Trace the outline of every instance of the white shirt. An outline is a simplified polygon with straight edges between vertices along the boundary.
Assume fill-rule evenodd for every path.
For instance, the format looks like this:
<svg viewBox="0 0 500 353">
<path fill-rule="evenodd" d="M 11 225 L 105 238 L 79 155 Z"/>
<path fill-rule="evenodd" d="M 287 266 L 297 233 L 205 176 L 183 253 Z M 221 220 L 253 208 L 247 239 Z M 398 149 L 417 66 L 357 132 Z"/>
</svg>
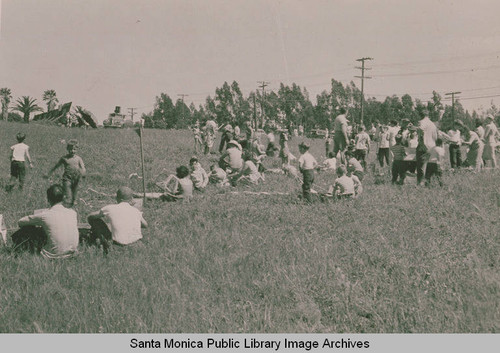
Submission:
<svg viewBox="0 0 500 353">
<path fill-rule="evenodd" d="M 358 150 L 367 150 L 369 146 L 370 142 L 370 138 L 368 134 L 365 132 L 361 132 L 356 136 L 355 149 Z"/>
<path fill-rule="evenodd" d="M 456 145 L 461 145 L 461 135 L 459 130 L 449 130 L 448 132 L 449 142 L 450 142 Z"/>
<path fill-rule="evenodd" d="M 336 159 L 334 156 L 333 158 L 329 158 L 324 161 L 323 164 L 324 168 L 328 170 L 332 170 L 335 171 L 336 169 Z"/>
<path fill-rule="evenodd" d="M 423 131 L 423 138 L 425 146 L 429 149 L 435 146 L 435 142 L 438 136 L 438 132 L 437 128 L 433 122 L 428 118 L 430 117 L 426 117 L 419 121 L 419 126 Z"/>
<path fill-rule="evenodd" d="M 29 146 L 23 143 L 19 143 L 12 146 L 11 145 L 12 155 L 12 160 L 15 161 L 24 162 L 26 161 L 26 157 L 29 150 Z"/>
<path fill-rule="evenodd" d="M 445 151 L 442 147 L 436 146 L 435 146 L 429 150 L 429 163 L 436 163 L 439 165 L 441 165 L 444 160 L 445 156 Z"/>
<path fill-rule="evenodd" d="M 47 241 L 42 250 L 42 255 L 49 257 L 56 257 L 77 251 L 79 236 L 77 222 L 77 213 L 72 209 L 67 208 L 59 203 L 44 211 L 36 215 L 32 215 L 26 216 L 19 220 L 19 227 L 30 225 L 37 226 L 41 226 L 47 235 Z"/>
<path fill-rule="evenodd" d="M 298 161 L 299 163 L 299 168 L 303 170 L 310 170 L 314 169 L 317 165 L 317 162 L 315 158 L 307 151 L 305 153 L 301 155 Z"/>
<path fill-rule="evenodd" d="M 208 175 L 204 169 L 199 165 L 191 172 L 191 179 L 194 185 L 194 187 L 198 189 L 202 189 L 206 187 L 208 183 Z"/>
<path fill-rule="evenodd" d="M 343 114 L 341 114 L 336 117 L 334 121 L 334 131 L 337 132 L 347 131 L 347 124 L 348 124 L 346 116 Z"/>
<path fill-rule="evenodd" d="M 400 130 L 400 127 L 398 126 L 392 126 L 388 128 L 389 136 L 389 147 L 391 147 L 395 145 L 396 143 L 396 136 Z"/>
<path fill-rule="evenodd" d="M 107 205 L 101 209 L 101 213 L 112 234 L 113 241 L 123 245 L 130 244 L 142 238 L 141 227 L 142 213 L 136 208 L 132 206 L 127 202 L 122 202 L 118 204 Z"/>
<path fill-rule="evenodd" d="M 496 135 L 499 134 L 498 130 L 494 122 L 490 122 L 486 127 L 484 136 L 485 140 L 488 144 L 495 144 L 496 142 Z"/>
<path fill-rule="evenodd" d="M 338 191 L 340 195 L 354 195 L 355 191 L 354 182 L 352 178 L 347 176 L 348 175 L 343 175 L 343 176 L 336 179 L 335 182 L 335 187 Z"/>
</svg>

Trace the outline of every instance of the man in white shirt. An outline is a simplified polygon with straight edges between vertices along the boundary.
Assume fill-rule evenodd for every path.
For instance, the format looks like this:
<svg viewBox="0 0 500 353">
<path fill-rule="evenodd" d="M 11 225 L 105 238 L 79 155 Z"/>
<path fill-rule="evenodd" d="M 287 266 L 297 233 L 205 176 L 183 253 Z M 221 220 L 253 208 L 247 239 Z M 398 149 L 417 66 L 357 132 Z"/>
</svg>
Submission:
<svg viewBox="0 0 500 353">
<path fill-rule="evenodd" d="M 62 205 L 64 197 L 64 189 L 59 185 L 51 185 L 47 191 L 47 199 L 50 205 L 49 209 L 21 218 L 18 223 L 21 229 L 12 235 L 12 240 L 16 247 L 29 244 L 28 248 L 38 251 L 46 258 L 54 259 L 71 257 L 76 253 L 79 241 L 79 236 L 77 222 L 77 213 L 72 209 L 67 208 Z"/>
<path fill-rule="evenodd" d="M 458 128 L 457 123 L 454 123 L 452 128 L 447 132 L 448 136 L 450 164 L 452 169 L 460 168 L 462 163 L 461 152 L 461 134 Z"/>
<path fill-rule="evenodd" d="M 435 124 L 429 119 L 427 110 L 423 110 L 420 114 L 421 114 L 421 119 L 419 122 L 419 128 L 422 134 L 424 144 L 428 151 L 436 145 L 436 141 L 438 137 L 438 130 Z M 425 171 L 427 164 L 427 158 L 425 158 L 426 154 L 421 154 L 417 153 L 416 161 L 417 167 L 417 183 L 421 182 L 422 177 L 425 175 Z"/>
<path fill-rule="evenodd" d="M 121 245 L 129 245 L 136 242 L 142 238 L 141 227 L 146 229 L 147 223 L 139 210 L 131 205 L 133 198 L 133 191 L 127 187 L 123 186 L 118 189 L 116 197 L 117 204 L 107 205 L 100 210 L 92 213 L 88 217 L 88 221 L 92 229 L 93 237 L 100 240 L 105 254 L 109 252 L 109 244 L 111 240 L 116 244 Z"/>
<path fill-rule="evenodd" d="M 486 125 L 484 135 L 485 145 L 483 153 L 483 159 L 486 165 L 487 162 L 490 161 L 493 168 L 497 168 L 496 154 L 495 152 L 497 144 L 497 140 L 496 138 L 499 134 L 498 128 L 496 126 L 493 120 L 494 120 L 492 116 L 488 116 L 485 121 Z"/>
<path fill-rule="evenodd" d="M 346 116 L 346 109 L 342 107 L 339 110 L 340 114 L 335 118 L 334 123 L 334 149 L 333 151 L 336 156 L 339 151 L 343 152 L 347 148 L 349 141 L 348 135 L 347 131 L 348 123 Z"/>
<path fill-rule="evenodd" d="M 424 143 L 428 150 L 436 145 L 436 141 L 438 137 L 438 130 L 436 126 L 429 118 L 426 113 L 426 112 L 422 113 L 423 117 L 419 122 L 419 127 L 423 132 L 423 137 Z"/>
</svg>

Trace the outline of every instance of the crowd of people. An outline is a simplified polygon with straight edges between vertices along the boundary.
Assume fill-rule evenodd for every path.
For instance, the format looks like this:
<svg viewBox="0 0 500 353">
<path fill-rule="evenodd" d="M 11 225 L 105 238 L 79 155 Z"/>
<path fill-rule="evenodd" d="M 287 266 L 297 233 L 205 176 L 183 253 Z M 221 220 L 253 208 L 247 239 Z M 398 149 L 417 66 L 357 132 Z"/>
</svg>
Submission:
<svg viewBox="0 0 500 353">
<path fill-rule="evenodd" d="M 108 205 L 88 215 L 87 219 L 90 226 L 88 242 L 102 245 L 105 254 L 113 244 L 123 246 L 137 243 L 142 237 L 141 228 L 148 227 L 141 211 L 134 203 L 134 198 L 144 197 L 172 202 L 189 202 L 196 193 L 204 193 L 209 183 L 221 188 L 264 183 L 266 173 L 279 173 L 291 176 L 302 183 L 301 198 L 307 203 L 328 199 L 350 199 L 358 197 L 363 191 L 362 183 L 368 166 L 371 162 L 375 176 L 384 175 L 390 171 L 392 183 L 402 185 L 408 176 L 415 176 L 417 185 L 430 185 L 434 178 L 441 186 L 445 155 L 444 143 L 448 144 L 451 170 L 466 167 L 476 172 L 489 164 L 493 169 L 497 166 L 495 154 L 499 132 L 491 116 L 484 121 L 477 121 L 475 130 L 471 130 L 457 120 L 447 132 L 440 131 L 424 112 L 418 124 L 414 125 L 407 120 L 391 121 L 389 125 L 376 124 L 368 129 L 363 125 L 351 126 L 347 118 L 347 111 L 341 107 L 333 123 L 333 131 L 326 131 L 325 140 L 326 158 L 320 165 L 310 151 L 310 145 L 305 140 L 298 145 L 300 154 L 298 158 L 291 153 L 289 146 L 290 135 L 288 129 L 265 127 L 264 132 L 267 146 L 261 143 L 262 139 L 249 123 L 242 127 L 228 124 L 219 127 L 212 119 L 192 126 L 195 153 L 213 154 L 215 136 L 220 132 L 219 161 L 210 165 L 207 172 L 196 155 L 190 159 L 188 165 L 177 166 L 176 173 L 155 184 L 161 192 L 136 193 L 126 186 L 120 187 L 116 193 L 116 204 Z M 59 168 L 63 169 L 61 184 L 51 185 L 47 190 L 48 209 L 38 211 L 19 220 L 19 229 L 11 236 L 14 248 L 32 250 L 52 259 L 70 257 L 77 253 L 79 234 L 76 212 L 74 208 L 80 180 L 87 174 L 83 159 L 77 155 L 78 141 L 70 139 L 67 143 L 67 153 L 59 159 L 44 177 L 48 178 Z M 27 165 L 33 167 L 28 145 L 24 142 L 26 137 L 22 132 L 16 135 L 17 143 L 10 148 L 11 176 L 5 190 L 11 193 L 17 183 L 19 190 L 23 188 Z M 332 173 L 331 184 L 321 193 L 314 190 L 315 174 L 319 172 Z M 280 157 L 282 167 L 271 169 L 264 166 L 264 159 Z M 370 150 L 376 148 L 376 160 L 369 161 Z M 468 147 L 466 158 L 462 159 L 462 144 Z M 278 145 L 275 134 L 280 135 Z"/>
</svg>

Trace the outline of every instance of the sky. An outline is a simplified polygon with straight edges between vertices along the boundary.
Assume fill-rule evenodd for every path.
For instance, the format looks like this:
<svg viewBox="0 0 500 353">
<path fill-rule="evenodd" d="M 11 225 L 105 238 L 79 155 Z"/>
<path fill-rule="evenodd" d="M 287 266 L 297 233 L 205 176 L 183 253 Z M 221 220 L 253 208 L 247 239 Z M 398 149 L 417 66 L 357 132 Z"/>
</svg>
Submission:
<svg viewBox="0 0 500 353">
<path fill-rule="evenodd" d="M 295 83 L 308 90 L 312 102 L 316 104 L 316 95 L 329 89 L 331 78 L 346 83 L 353 81 L 360 88 L 358 58 L 371 57 L 366 63 L 372 78 L 365 80 L 365 96 L 383 100 L 388 95 L 409 93 L 413 98 L 429 100 L 434 90 L 443 95 L 448 92 L 460 91 L 460 100 L 466 109 L 486 109 L 493 103 L 500 106 L 500 2 L 492 0 L 426 0 L 412 1 L 390 0 L 74 0 L 0 0 L 0 87 L 11 88 L 14 99 L 27 95 L 35 98 L 45 107 L 41 99 L 44 90 L 54 89 L 61 103 L 70 101 L 91 111 L 101 122 L 119 105 L 123 111 L 133 107 L 140 114 L 152 111 L 157 95 L 166 93 L 175 100 L 185 93 L 185 103 L 201 104 L 225 82 L 237 81 L 245 95 L 258 88 L 258 81 L 270 82 L 266 89 L 277 90 L 281 82 L 288 84 Z"/>
</svg>

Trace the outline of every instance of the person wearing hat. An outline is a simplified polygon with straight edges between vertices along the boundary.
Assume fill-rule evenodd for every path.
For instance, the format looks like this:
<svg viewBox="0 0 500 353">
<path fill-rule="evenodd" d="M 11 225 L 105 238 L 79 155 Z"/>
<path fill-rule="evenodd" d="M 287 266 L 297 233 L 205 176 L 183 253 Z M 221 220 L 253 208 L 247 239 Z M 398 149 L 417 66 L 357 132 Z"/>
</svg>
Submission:
<svg viewBox="0 0 500 353">
<path fill-rule="evenodd" d="M 225 170 L 229 168 L 231 169 L 231 173 L 239 172 L 243 166 L 242 151 L 242 147 L 236 140 L 232 140 L 228 142 L 226 151 L 222 155 L 219 160 L 219 166 Z"/>
<path fill-rule="evenodd" d="M 301 154 L 298 160 L 299 165 L 299 169 L 303 176 L 303 182 L 302 186 L 303 194 L 303 198 L 308 202 L 312 202 L 311 191 L 312 185 L 314 181 L 314 170 L 318 165 L 316 159 L 309 153 L 310 145 L 306 142 L 302 142 L 299 146 L 299 150 Z"/>
<path fill-rule="evenodd" d="M 122 186 L 117 190 L 116 197 L 117 203 L 105 206 L 99 210 L 88 215 L 88 221 L 91 226 L 93 237 L 100 240 L 105 253 L 108 252 L 110 242 L 120 245 L 128 245 L 136 242 L 142 238 L 141 228 L 147 228 L 147 223 L 143 217 L 142 213 L 136 208 L 132 206 L 133 198 L 133 191 L 128 187 Z"/>
<path fill-rule="evenodd" d="M 485 165 L 489 161 L 491 161 L 491 165 L 493 168 L 497 168 L 496 154 L 495 151 L 497 144 L 497 137 L 499 133 L 498 129 L 494 122 L 493 116 L 488 116 L 485 121 L 486 124 L 484 136 L 485 145 L 484 147 L 483 158 Z"/>
</svg>

